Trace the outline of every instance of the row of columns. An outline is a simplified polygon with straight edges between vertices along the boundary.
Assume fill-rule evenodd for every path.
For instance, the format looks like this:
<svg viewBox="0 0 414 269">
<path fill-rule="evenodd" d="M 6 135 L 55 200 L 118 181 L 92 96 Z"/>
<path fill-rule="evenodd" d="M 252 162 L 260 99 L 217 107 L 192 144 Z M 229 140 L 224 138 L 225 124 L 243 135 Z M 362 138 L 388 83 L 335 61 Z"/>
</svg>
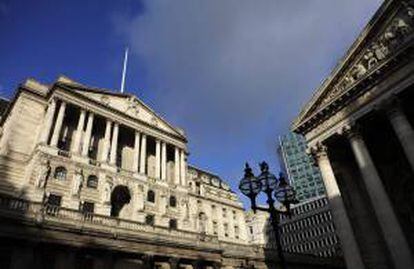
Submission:
<svg viewBox="0 0 414 269">
<path fill-rule="evenodd" d="M 346 126 L 341 134 L 346 135 L 350 145 L 369 197 L 393 262 L 396 269 L 410 268 L 414 268 L 414 260 L 407 241 L 399 223 L 391 202 L 368 150 L 363 138 L 355 126 Z M 365 268 L 360 253 L 356 239 L 352 230 L 351 223 L 346 213 L 346 211 L 325 146 L 321 144 L 319 144 L 312 149 L 317 161 L 325 185 L 328 198 L 330 202 L 338 234 L 341 239 L 344 255 L 348 268 Z M 394 102 L 395 105 L 386 107 L 386 114 L 399 140 L 411 166 L 414 172 L 414 131 L 400 105 Z"/>
<path fill-rule="evenodd" d="M 77 154 L 87 157 L 90 145 L 94 119 L 94 113 L 85 110 L 81 108 L 74 140 L 71 148 L 71 152 Z M 98 160 L 102 162 L 107 162 L 109 157 L 109 164 L 116 165 L 119 131 L 119 123 L 107 119 L 104 136 L 103 149 L 100 156 L 98 156 Z M 135 136 L 133 158 L 133 172 L 146 173 L 147 161 L 147 135 L 135 130 Z M 156 178 L 167 180 L 167 143 L 156 138 L 156 165 L 155 163 Z M 186 165 L 185 150 L 175 147 L 174 160 L 174 183 L 186 186 Z M 44 126 L 40 139 L 41 143 L 47 144 L 50 133 L 53 125 L 53 121 L 57 104 L 56 100 L 52 99 L 46 112 Z M 57 146 L 66 110 L 66 103 L 61 100 L 50 142 L 51 147 Z M 83 134 L 83 129 L 85 124 L 86 116 L 88 114 L 86 129 Z"/>
</svg>

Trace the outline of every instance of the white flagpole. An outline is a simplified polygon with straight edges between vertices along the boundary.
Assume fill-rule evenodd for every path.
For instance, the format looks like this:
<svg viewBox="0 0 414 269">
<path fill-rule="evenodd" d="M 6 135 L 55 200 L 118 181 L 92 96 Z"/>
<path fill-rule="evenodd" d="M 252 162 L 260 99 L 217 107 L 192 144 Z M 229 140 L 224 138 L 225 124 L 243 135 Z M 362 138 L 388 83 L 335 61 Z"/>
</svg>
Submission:
<svg viewBox="0 0 414 269">
<path fill-rule="evenodd" d="M 123 66 L 122 78 L 121 85 L 121 93 L 125 92 L 124 91 L 126 75 L 127 64 L 128 60 L 128 50 L 129 52 L 128 46 L 125 51 L 124 61 Z"/>
</svg>

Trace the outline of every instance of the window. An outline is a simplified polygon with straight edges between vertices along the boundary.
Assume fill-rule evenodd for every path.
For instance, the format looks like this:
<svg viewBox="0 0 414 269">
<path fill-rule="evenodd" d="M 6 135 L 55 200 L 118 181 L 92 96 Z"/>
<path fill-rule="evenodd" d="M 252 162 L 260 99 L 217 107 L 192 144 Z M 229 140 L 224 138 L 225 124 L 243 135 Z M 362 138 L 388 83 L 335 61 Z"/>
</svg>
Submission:
<svg viewBox="0 0 414 269">
<path fill-rule="evenodd" d="M 58 195 L 50 194 L 47 200 L 46 210 L 46 214 L 50 215 L 55 216 L 58 214 L 60 205 L 61 205 L 61 201 L 62 197 Z"/>
<path fill-rule="evenodd" d="M 148 225 L 153 226 L 155 222 L 154 219 L 154 215 L 147 215 L 145 219 L 145 223 Z"/>
<path fill-rule="evenodd" d="M 169 203 L 170 207 L 174 207 L 175 208 L 177 203 L 176 198 L 175 196 L 170 196 Z"/>
<path fill-rule="evenodd" d="M 96 189 L 98 185 L 98 178 L 94 175 L 90 175 L 87 180 L 87 187 L 90 188 Z"/>
<path fill-rule="evenodd" d="M 217 221 L 213 221 L 213 234 L 216 235 L 218 234 L 218 225 Z"/>
<path fill-rule="evenodd" d="M 222 214 L 223 218 L 227 218 L 227 209 L 225 208 L 222 209 Z"/>
<path fill-rule="evenodd" d="M 177 220 L 175 219 L 170 219 L 169 222 L 169 228 L 172 229 L 177 229 Z"/>
<path fill-rule="evenodd" d="M 236 212 L 234 209 L 232 212 L 233 216 L 233 220 L 236 220 L 237 217 Z"/>
<path fill-rule="evenodd" d="M 60 206 L 61 204 L 61 199 L 62 197 L 58 195 L 52 194 L 50 194 L 47 201 L 47 204 L 53 206 Z"/>
<path fill-rule="evenodd" d="M 150 189 L 147 193 L 147 201 L 150 202 L 154 203 L 155 201 L 155 192 L 151 190 Z"/>
<path fill-rule="evenodd" d="M 237 239 L 239 239 L 239 227 L 238 226 L 234 226 L 234 231 L 236 240 Z"/>
<path fill-rule="evenodd" d="M 81 211 L 84 213 L 94 213 L 94 203 L 90 202 L 83 202 L 81 207 Z"/>
<path fill-rule="evenodd" d="M 61 166 L 60 166 L 55 169 L 54 178 L 58 180 L 62 180 L 62 181 L 66 180 L 67 171 L 65 167 Z"/>
<path fill-rule="evenodd" d="M 224 225 L 224 236 L 227 237 L 229 236 L 228 231 L 228 225 L 226 222 Z"/>
</svg>

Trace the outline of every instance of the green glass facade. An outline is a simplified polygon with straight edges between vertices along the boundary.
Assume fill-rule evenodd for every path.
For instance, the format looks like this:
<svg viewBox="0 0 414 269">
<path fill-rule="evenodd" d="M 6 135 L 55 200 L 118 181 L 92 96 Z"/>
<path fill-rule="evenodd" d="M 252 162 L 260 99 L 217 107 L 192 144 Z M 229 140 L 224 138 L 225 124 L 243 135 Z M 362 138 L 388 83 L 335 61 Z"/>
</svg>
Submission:
<svg viewBox="0 0 414 269">
<path fill-rule="evenodd" d="M 309 199 L 325 194 L 325 190 L 319 169 L 312 163 L 314 163 L 311 157 L 306 152 L 306 142 L 304 137 L 293 133 L 288 134 L 279 137 L 279 144 L 278 151 L 281 161 L 282 170 L 287 174 L 290 182 L 297 192 L 297 199 L 301 202 L 306 201 Z"/>
</svg>

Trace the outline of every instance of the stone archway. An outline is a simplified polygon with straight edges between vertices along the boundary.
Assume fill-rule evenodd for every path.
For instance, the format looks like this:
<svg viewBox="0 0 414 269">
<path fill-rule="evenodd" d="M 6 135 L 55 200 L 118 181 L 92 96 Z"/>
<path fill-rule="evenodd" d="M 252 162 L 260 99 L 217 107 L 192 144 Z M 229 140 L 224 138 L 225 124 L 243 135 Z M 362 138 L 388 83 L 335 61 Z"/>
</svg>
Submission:
<svg viewBox="0 0 414 269">
<path fill-rule="evenodd" d="M 131 195 L 128 187 L 124 185 L 117 185 L 113 190 L 111 194 L 111 216 L 114 217 L 119 217 L 119 214 L 123 207 L 130 202 L 131 198 Z"/>
</svg>

